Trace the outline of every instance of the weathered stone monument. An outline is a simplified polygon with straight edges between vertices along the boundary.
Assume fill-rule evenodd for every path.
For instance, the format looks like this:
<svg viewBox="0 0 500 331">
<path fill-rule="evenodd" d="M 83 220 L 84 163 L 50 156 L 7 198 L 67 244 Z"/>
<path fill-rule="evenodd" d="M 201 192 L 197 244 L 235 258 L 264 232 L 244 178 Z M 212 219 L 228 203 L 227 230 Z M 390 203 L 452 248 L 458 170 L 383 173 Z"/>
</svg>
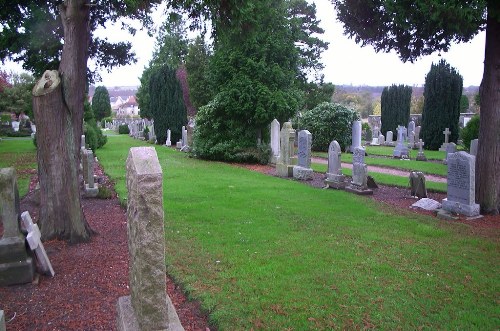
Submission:
<svg viewBox="0 0 500 331">
<path fill-rule="evenodd" d="M 476 156 L 477 156 L 478 146 L 478 139 L 472 139 L 470 143 L 470 154 Z"/>
<path fill-rule="evenodd" d="M 83 157 L 82 162 L 84 165 L 83 169 L 84 171 L 85 195 L 87 197 L 96 197 L 99 191 L 98 184 L 94 182 L 94 156 L 92 150 L 83 150 Z"/>
<path fill-rule="evenodd" d="M 281 130 L 280 135 L 280 153 L 278 162 L 276 165 L 276 171 L 280 177 L 293 177 L 293 167 L 295 163 L 293 158 L 294 152 L 295 131 L 292 127 L 292 124 L 289 122 L 285 122 Z"/>
<path fill-rule="evenodd" d="M 31 250 L 35 252 L 38 261 L 40 266 L 41 273 L 54 277 L 55 273 L 41 241 L 41 233 L 38 227 L 38 225 L 33 223 L 30 215 L 28 211 L 26 211 L 21 214 L 22 221 L 24 226 L 28 233 L 27 237 L 26 239 L 28 243 Z"/>
<path fill-rule="evenodd" d="M 188 134 L 187 130 L 185 126 L 183 126 L 182 129 L 182 141 L 181 139 L 182 144 L 181 151 L 187 152 L 188 151 L 189 151 L 188 138 Z"/>
<path fill-rule="evenodd" d="M 409 149 L 413 149 L 415 146 L 415 133 L 414 131 L 410 131 L 408 137 L 408 147 Z"/>
<path fill-rule="evenodd" d="M 362 126 L 361 121 L 354 121 L 352 125 L 352 143 L 350 151 L 353 153 L 355 148 L 361 147 L 361 142 Z"/>
<path fill-rule="evenodd" d="M 270 139 L 271 149 L 271 154 L 270 163 L 275 164 L 276 164 L 279 158 L 280 152 L 280 124 L 278 120 L 274 119 L 271 123 Z"/>
<path fill-rule="evenodd" d="M 393 132 L 391 131 L 387 131 L 386 136 L 386 142 L 385 144 L 389 146 L 394 146 L 393 136 Z"/>
<path fill-rule="evenodd" d="M 380 134 L 378 139 L 379 145 L 383 145 L 381 146 L 385 145 L 385 138 L 383 134 Z"/>
<path fill-rule="evenodd" d="M 167 136 L 166 140 L 165 145 L 169 147 L 171 146 L 171 130 L 169 129 L 167 129 Z"/>
<path fill-rule="evenodd" d="M 444 164 L 447 164 L 448 156 L 451 154 L 456 152 L 456 144 L 452 142 L 453 143 L 448 143 L 447 147 L 446 145 L 445 159 L 443 161 Z"/>
<path fill-rule="evenodd" d="M 465 215 L 470 217 L 479 216 L 480 212 L 480 208 L 478 204 L 475 203 L 475 157 L 465 152 L 457 152 L 448 155 L 447 198 L 442 200 L 442 207 L 445 212 L 460 214 Z"/>
<path fill-rule="evenodd" d="M 346 184 L 345 177 L 342 173 L 341 164 L 341 150 L 340 146 L 336 140 L 335 140 L 330 143 L 328 153 L 328 169 L 326 175 L 325 184 L 327 188 L 344 189 Z"/>
<path fill-rule="evenodd" d="M 33 280 L 34 272 L 34 264 L 32 258 L 28 256 L 25 244 L 25 237 L 21 234 L 19 225 L 20 209 L 16 173 L 14 168 L 0 168 L 0 221 L 3 225 L 3 235 L 0 241 L 0 286 L 6 286 L 16 284 L 28 283 Z"/>
<path fill-rule="evenodd" d="M 415 141 L 417 141 L 418 142 L 420 138 L 421 126 L 417 126 L 415 129 Z"/>
<path fill-rule="evenodd" d="M 409 135 L 411 132 L 415 132 L 415 122 L 412 120 L 411 120 L 408 125 L 407 131 Z"/>
<path fill-rule="evenodd" d="M 313 171 L 311 168 L 311 154 L 312 138 L 312 134 L 307 130 L 301 130 L 298 134 L 298 150 L 297 165 L 293 167 L 293 177 L 300 180 L 308 180 L 312 179 L 313 175 Z"/>
<path fill-rule="evenodd" d="M 409 156 L 409 152 L 408 148 L 404 143 L 404 132 L 406 128 L 403 126 L 399 126 L 398 128 L 398 132 L 397 143 L 395 148 L 393 152 L 393 156 L 397 158 L 408 158 Z"/>
<path fill-rule="evenodd" d="M 419 150 L 416 159 L 418 161 L 427 161 L 427 159 L 425 155 L 423 150 L 423 146 L 425 145 L 421 138 L 420 140 L 419 138 L 419 142 L 415 145 L 417 146 Z"/>
<path fill-rule="evenodd" d="M 449 143 L 449 135 L 451 134 L 451 130 L 450 132 L 449 128 L 446 128 L 443 132 L 443 133 L 445 136 L 445 141 L 441 146 L 439 149 L 439 151 L 446 151 L 446 148 Z"/>
<path fill-rule="evenodd" d="M 118 330 L 183 330 L 174 308 L 166 292 L 165 239 L 162 176 L 162 170 L 155 149 L 151 147 L 136 147 L 130 149 L 126 163 L 127 171 L 127 186 L 128 192 L 127 221 L 128 243 L 130 260 L 129 267 L 129 275 L 131 296 L 119 297 L 117 305 L 117 318 Z"/>
<path fill-rule="evenodd" d="M 422 172 L 412 171 L 410 174 L 409 178 L 410 184 L 410 192 L 411 196 L 420 198 L 427 198 L 427 193 L 426 188 L 425 177 L 423 173 Z"/>
<path fill-rule="evenodd" d="M 354 150 L 353 157 L 352 180 L 348 186 L 346 186 L 345 190 L 351 192 L 361 195 L 369 195 L 374 193 L 367 186 L 367 166 L 364 162 L 365 152 L 365 148 L 357 148 Z"/>
</svg>

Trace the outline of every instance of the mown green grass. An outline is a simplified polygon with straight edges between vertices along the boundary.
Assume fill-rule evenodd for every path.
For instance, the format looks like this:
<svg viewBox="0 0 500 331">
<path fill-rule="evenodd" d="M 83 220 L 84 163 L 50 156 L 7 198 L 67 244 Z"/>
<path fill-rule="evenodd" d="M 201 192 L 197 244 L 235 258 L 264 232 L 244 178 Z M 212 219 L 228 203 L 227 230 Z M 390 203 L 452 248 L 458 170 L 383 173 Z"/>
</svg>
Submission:
<svg viewBox="0 0 500 331">
<path fill-rule="evenodd" d="M 200 300 L 203 308 L 210 313 L 210 321 L 221 330 L 245 330 L 256 329 L 279 330 L 312 330 L 374 328 L 384 330 L 399 329 L 496 329 L 499 324 L 498 294 L 500 289 L 498 278 L 498 242 L 462 234 L 465 225 L 440 226 L 441 221 L 434 218 L 420 217 L 410 214 L 401 215 L 384 212 L 371 200 L 341 191 L 316 189 L 291 180 L 284 180 L 220 163 L 200 161 L 168 148 L 156 146 L 164 174 L 164 202 L 168 272 L 181 284 L 191 297 Z M 107 173 L 115 176 L 120 196 L 125 197 L 125 160 L 130 146 L 147 145 L 124 136 L 111 140 L 97 153 Z"/>
<path fill-rule="evenodd" d="M 25 196 L 29 190 L 30 179 L 32 175 L 37 168 L 36 149 L 31 139 L 5 139 L 0 142 L 0 168 L 13 167 L 16 169 L 18 186 L 20 198 L 21 197 Z"/>
<path fill-rule="evenodd" d="M 447 176 L 447 166 L 441 163 L 430 162 L 426 162 L 413 160 L 404 160 L 395 158 L 387 157 L 388 158 L 380 157 L 370 157 L 370 153 L 365 159 L 365 164 L 370 165 L 379 166 L 397 169 L 421 171 L 426 174 L 433 174 L 443 176 Z M 352 163 L 352 154 L 348 153 L 342 153 L 342 162 Z M 320 152 L 314 152 L 313 155 L 317 157 L 328 158 L 328 153 Z"/>
</svg>

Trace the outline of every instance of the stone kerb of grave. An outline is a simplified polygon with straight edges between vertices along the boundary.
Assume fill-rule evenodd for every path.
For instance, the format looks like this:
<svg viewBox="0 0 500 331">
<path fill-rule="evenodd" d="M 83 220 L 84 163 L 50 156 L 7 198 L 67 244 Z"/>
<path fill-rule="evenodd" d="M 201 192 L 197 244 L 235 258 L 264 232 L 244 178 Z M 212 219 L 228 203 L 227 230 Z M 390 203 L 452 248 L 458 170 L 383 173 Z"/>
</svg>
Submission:
<svg viewBox="0 0 500 331">
<path fill-rule="evenodd" d="M 465 152 L 459 152 L 448 155 L 447 198 L 442 200 L 442 204 L 443 210 L 448 212 L 465 215 L 471 217 L 479 216 L 480 212 L 480 206 L 475 203 L 475 157 Z"/>
<path fill-rule="evenodd" d="M 130 260 L 129 267 L 129 274 L 131 295 L 126 297 L 119 297 L 117 305 L 117 322 L 118 330 L 183 330 L 174 308 L 166 292 L 165 240 L 162 177 L 162 170 L 155 149 L 151 147 L 136 147 L 130 149 L 126 164 L 126 178 L 128 193 L 127 220 L 128 243 Z"/>
<path fill-rule="evenodd" d="M 19 220 L 20 208 L 18 191 L 16 173 L 14 168 L 2 168 L 0 171 L 0 221 L 3 225 L 4 230 L 2 238 L 0 240 L 0 286 L 28 283 L 33 280 L 34 272 L 34 266 L 33 259 L 28 256 L 25 244 L 25 237 L 20 233 Z"/>
<path fill-rule="evenodd" d="M 340 146 L 336 140 L 335 140 L 330 143 L 328 153 L 328 170 L 326 174 L 325 184 L 327 188 L 344 189 L 346 184 L 345 177 L 342 173 L 341 164 L 341 150 Z"/>
<path fill-rule="evenodd" d="M 301 130 L 298 135 L 298 164 L 293 167 L 293 177 L 300 180 L 309 180 L 313 178 L 313 171 L 310 166 L 311 166 L 311 154 L 312 138 L 312 134 L 307 130 Z"/>
</svg>

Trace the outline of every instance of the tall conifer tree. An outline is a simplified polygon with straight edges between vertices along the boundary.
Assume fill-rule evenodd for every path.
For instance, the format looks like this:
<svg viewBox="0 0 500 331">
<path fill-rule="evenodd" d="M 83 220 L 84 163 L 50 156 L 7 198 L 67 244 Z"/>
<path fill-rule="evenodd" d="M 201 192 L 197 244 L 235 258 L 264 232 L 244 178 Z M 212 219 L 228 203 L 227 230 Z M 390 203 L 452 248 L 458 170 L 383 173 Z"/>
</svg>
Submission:
<svg viewBox="0 0 500 331">
<path fill-rule="evenodd" d="M 381 119 L 382 125 L 381 132 L 385 135 L 387 131 L 395 131 L 398 125 L 402 125 L 406 126 L 409 123 L 411 102 L 412 89 L 410 86 L 402 85 L 392 85 L 392 86 L 384 88 L 381 98 Z"/>
</svg>

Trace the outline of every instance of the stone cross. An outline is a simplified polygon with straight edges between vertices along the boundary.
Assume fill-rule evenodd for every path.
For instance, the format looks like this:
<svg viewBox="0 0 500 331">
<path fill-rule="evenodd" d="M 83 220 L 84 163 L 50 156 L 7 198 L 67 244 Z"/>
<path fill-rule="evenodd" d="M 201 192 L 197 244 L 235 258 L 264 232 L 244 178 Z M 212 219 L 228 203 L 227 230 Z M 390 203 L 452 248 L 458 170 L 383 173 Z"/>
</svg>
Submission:
<svg viewBox="0 0 500 331">
<path fill-rule="evenodd" d="M 118 330 L 183 330 L 166 291 L 165 240 L 165 232 L 163 198 L 163 182 L 162 169 L 159 162 L 156 151 L 153 147 L 134 147 L 130 150 L 126 163 L 126 180 L 128 192 L 127 213 L 127 226 L 129 255 L 130 259 L 129 268 L 130 290 L 132 294 L 128 297 L 119 297 L 118 302 Z M 171 325 L 176 316 L 177 329 Z"/>
<path fill-rule="evenodd" d="M 417 143 L 416 144 L 419 149 L 419 153 L 423 153 L 423 146 L 426 144 L 421 140 L 423 139 L 419 139 L 419 142 Z"/>
<path fill-rule="evenodd" d="M 34 251 L 40 264 L 42 272 L 47 275 L 54 277 L 55 273 L 41 241 L 41 234 L 37 224 L 34 224 L 28 211 L 26 211 L 21 214 L 22 221 L 25 227 L 28 232 L 27 238 L 26 239 L 28 243 L 31 250 Z"/>
<path fill-rule="evenodd" d="M 443 132 L 443 133 L 445 136 L 445 144 L 448 144 L 449 142 L 449 135 L 451 134 L 451 130 L 450 132 L 449 128 L 446 128 Z"/>
</svg>

